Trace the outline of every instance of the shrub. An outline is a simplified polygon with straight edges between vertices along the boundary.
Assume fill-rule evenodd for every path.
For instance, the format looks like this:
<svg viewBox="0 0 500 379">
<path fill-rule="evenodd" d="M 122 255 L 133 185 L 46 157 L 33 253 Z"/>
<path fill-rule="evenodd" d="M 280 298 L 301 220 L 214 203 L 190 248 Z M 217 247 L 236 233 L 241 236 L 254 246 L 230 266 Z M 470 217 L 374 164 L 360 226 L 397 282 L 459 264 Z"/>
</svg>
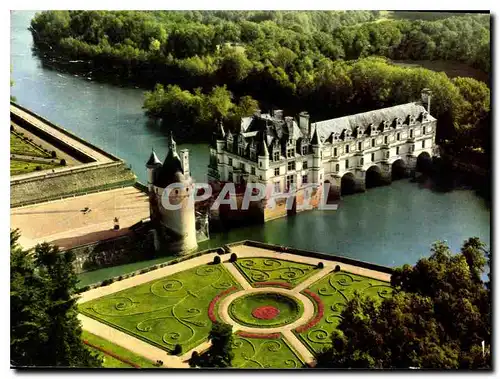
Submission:
<svg viewBox="0 0 500 379">
<path fill-rule="evenodd" d="M 163 366 L 163 361 L 161 360 L 157 360 L 155 364 L 154 365 L 158 367 Z"/>
<path fill-rule="evenodd" d="M 213 263 L 216 264 L 220 264 L 221 262 L 221 260 L 220 255 L 219 257 L 218 255 L 214 257 Z"/>
<path fill-rule="evenodd" d="M 51 151 L 51 156 L 52 158 L 56 158 L 57 154 L 56 155 L 56 151 Z"/>
<path fill-rule="evenodd" d="M 335 272 L 339 272 L 341 269 L 339 265 L 336 265 L 335 268 Z"/>
<path fill-rule="evenodd" d="M 60 165 L 62 166 L 66 166 L 66 164 L 67 164 L 65 159 L 61 159 L 60 161 Z"/>
<path fill-rule="evenodd" d="M 319 269 L 323 269 L 324 267 L 324 266 L 323 262 L 319 262 L 317 265 L 318 270 Z"/>
<path fill-rule="evenodd" d="M 232 253 L 230 257 L 230 262 L 236 262 L 237 260 L 237 255 L 234 253 Z"/>
<path fill-rule="evenodd" d="M 76 292 L 78 293 L 82 293 L 87 291 L 92 288 L 88 285 L 83 287 L 82 287 L 77 290 Z"/>
<path fill-rule="evenodd" d="M 174 347 L 172 354 L 175 355 L 180 355 L 182 352 L 182 346 L 180 344 L 176 344 Z"/>
<path fill-rule="evenodd" d="M 116 281 L 120 281 L 124 279 L 122 278 L 124 277 L 120 276 L 116 279 Z"/>
<path fill-rule="evenodd" d="M 106 286 L 112 284 L 114 282 L 113 278 L 109 278 L 111 279 L 106 279 L 101 282 L 101 287 L 104 286 Z"/>
<path fill-rule="evenodd" d="M 36 166 L 35 170 L 37 171 L 41 171 L 42 169 L 42 167 L 38 165 L 39 166 Z"/>
</svg>

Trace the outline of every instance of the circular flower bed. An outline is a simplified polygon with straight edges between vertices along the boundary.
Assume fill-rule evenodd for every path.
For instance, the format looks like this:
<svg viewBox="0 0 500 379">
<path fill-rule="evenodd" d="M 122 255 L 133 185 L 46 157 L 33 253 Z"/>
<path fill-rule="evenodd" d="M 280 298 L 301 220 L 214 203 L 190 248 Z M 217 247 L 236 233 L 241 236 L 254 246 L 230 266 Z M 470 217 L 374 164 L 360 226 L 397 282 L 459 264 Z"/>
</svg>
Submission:
<svg viewBox="0 0 500 379">
<path fill-rule="evenodd" d="M 277 308 L 272 306 L 260 306 L 262 307 L 255 308 L 252 312 L 252 316 L 259 319 L 269 320 L 274 318 L 278 316 L 280 312 L 281 311 Z"/>
<path fill-rule="evenodd" d="M 240 297 L 234 300 L 228 307 L 228 313 L 232 319 L 241 325 L 258 328 L 266 328 L 282 326 L 293 322 L 299 318 L 303 312 L 303 306 L 297 299 L 280 293 L 255 293 Z"/>
</svg>

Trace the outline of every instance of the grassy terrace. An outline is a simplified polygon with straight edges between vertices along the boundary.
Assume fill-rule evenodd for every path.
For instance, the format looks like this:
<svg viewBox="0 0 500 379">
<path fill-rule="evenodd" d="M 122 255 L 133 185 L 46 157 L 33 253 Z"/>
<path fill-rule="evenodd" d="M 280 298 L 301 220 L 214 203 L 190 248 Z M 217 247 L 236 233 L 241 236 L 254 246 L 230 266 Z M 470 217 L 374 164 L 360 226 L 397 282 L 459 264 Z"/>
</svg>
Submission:
<svg viewBox="0 0 500 379">
<path fill-rule="evenodd" d="M 285 283 L 289 284 L 293 287 L 300 283 L 316 272 L 314 266 L 305 264 L 278 259 L 268 258 L 243 258 L 237 260 L 234 264 L 253 287 L 258 287 L 258 283 L 271 282 Z"/>
<path fill-rule="evenodd" d="M 52 156 L 46 152 L 42 149 L 36 146 L 25 139 L 11 132 L 10 135 L 10 152 L 13 154 L 17 154 L 38 157 L 45 158 L 49 158 Z"/>
<path fill-rule="evenodd" d="M 301 332 L 295 331 L 296 334 L 313 353 L 319 353 L 326 346 L 331 343 L 330 338 L 331 333 L 335 330 L 340 320 L 340 315 L 346 302 L 357 292 L 363 296 L 367 296 L 381 300 L 392 295 L 393 289 L 389 283 L 341 271 L 330 273 L 311 286 L 307 290 L 303 291 L 304 295 L 309 296 L 315 305 L 316 310 L 315 313 L 317 317 L 321 316 L 318 308 L 322 307 L 313 299 L 319 297 L 324 313 L 318 323 L 310 328 Z"/>
<path fill-rule="evenodd" d="M 235 356 L 232 362 L 232 367 L 239 368 L 299 368 L 303 366 L 303 362 L 286 342 L 283 338 L 275 339 L 263 339 L 251 338 L 235 335 L 233 349 Z"/>
<path fill-rule="evenodd" d="M 155 368 L 153 362 L 126 349 L 100 337 L 86 331 L 83 331 L 82 335 L 82 339 L 92 345 L 101 348 L 102 350 L 87 346 L 91 351 L 100 355 L 103 359 L 103 368 L 133 368 L 135 367 L 129 363 L 133 363 L 141 368 Z M 105 354 L 102 349 L 111 353 L 116 356 Z"/>
<path fill-rule="evenodd" d="M 50 164 L 34 162 L 28 162 L 17 160 L 10 160 L 10 175 L 17 175 L 29 173 L 37 171 L 37 166 L 39 171 L 50 169 L 57 167 L 60 167 L 60 165 L 55 163 L 54 164 Z"/>
<path fill-rule="evenodd" d="M 211 301 L 222 292 L 232 287 L 241 288 L 222 265 L 204 265 L 171 275 L 167 277 L 124 290 L 80 305 L 80 311 L 85 314 L 167 351 L 172 351 L 177 343 L 181 345 L 183 353 L 193 348 L 206 340 L 212 325 L 208 312 Z"/>
</svg>

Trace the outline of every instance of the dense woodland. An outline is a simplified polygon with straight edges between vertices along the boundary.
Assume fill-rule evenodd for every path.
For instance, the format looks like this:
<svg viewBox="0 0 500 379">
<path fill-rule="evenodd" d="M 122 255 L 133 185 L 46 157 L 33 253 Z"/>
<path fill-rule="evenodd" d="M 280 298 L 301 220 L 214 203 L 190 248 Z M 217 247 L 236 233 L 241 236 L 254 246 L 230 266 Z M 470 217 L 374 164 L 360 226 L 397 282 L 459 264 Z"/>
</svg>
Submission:
<svg viewBox="0 0 500 379">
<path fill-rule="evenodd" d="M 343 368 L 366 368 L 469 369 L 492 369 L 491 353 L 492 333 L 491 282 L 488 272 L 488 281 L 483 281 L 484 271 L 489 272 L 491 255 L 478 238 L 469 238 L 463 245 L 459 254 L 453 254 L 443 242 L 434 243 L 430 258 L 421 258 L 414 266 L 406 265 L 395 270 L 391 277 L 391 285 L 399 291 L 395 296 L 386 299 L 378 306 L 372 299 L 356 297 L 349 301 L 342 312 L 338 328 L 331 336 L 331 344 L 318 358 L 318 367 Z"/>
<path fill-rule="evenodd" d="M 304 110 L 308 110 L 313 121 L 365 111 L 419 99 L 420 90 L 428 86 L 434 93 L 431 113 L 439 119 L 438 141 L 456 154 L 481 154 L 489 149 L 489 133 L 490 91 L 486 84 L 470 78 L 448 78 L 445 74 L 418 68 L 404 68 L 393 65 L 390 60 L 431 60 L 460 61 L 489 73 L 490 67 L 490 15 L 460 15 L 399 12 L 389 14 L 377 11 L 49 11 L 40 13 L 32 20 L 31 29 L 37 47 L 46 54 L 72 61 L 88 61 L 93 74 L 116 75 L 124 81 L 139 79 L 148 86 L 156 85 L 153 91 L 145 93 L 144 109 L 152 118 L 165 120 L 185 137 L 207 140 L 213 132 L 216 119 L 222 119 L 230 129 L 238 129 L 239 117 L 252 114 L 256 107 L 263 109 L 279 108 L 292 115 Z"/>
</svg>

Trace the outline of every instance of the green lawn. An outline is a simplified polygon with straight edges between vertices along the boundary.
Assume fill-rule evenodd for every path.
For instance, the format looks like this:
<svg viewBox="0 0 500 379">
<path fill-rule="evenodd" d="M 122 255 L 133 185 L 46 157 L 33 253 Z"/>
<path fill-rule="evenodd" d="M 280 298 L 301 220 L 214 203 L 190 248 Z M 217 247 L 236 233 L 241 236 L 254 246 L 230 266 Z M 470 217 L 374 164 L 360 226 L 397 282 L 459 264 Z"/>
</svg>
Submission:
<svg viewBox="0 0 500 379">
<path fill-rule="evenodd" d="M 301 333 L 296 333 L 301 340 L 308 346 L 313 353 L 319 353 L 326 346 L 331 343 L 330 338 L 331 333 L 335 330 L 340 320 L 340 314 L 346 302 L 353 297 L 355 290 L 362 295 L 381 300 L 392 295 L 393 289 L 389 283 L 369 278 L 340 271 L 331 273 L 321 279 L 308 288 L 311 292 L 319 296 L 324 306 L 324 313 L 319 323 L 308 330 Z M 306 296 L 308 295 L 303 291 Z"/>
<path fill-rule="evenodd" d="M 55 168 L 61 166 L 58 164 L 48 164 L 33 162 L 28 162 L 10 159 L 10 175 L 17 175 L 29 173 L 37 171 L 36 168 L 38 166 L 42 167 L 40 171 Z"/>
<path fill-rule="evenodd" d="M 285 341 L 283 338 L 275 339 L 261 339 L 242 337 L 235 334 L 233 349 L 235 356 L 232 362 L 232 367 L 239 368 L 275 368 L 279 369 L 288 368 L 299 368 L 303 366 L 303 362 Z"/>
<path fill-rule="evenodd" d="M 93 345 L 104 349 L 113 353 L 123 359 L 129 361 L 138 365 L 142 368 L 154 368 L 153 362 L 107 340 L 88 332 L 84 330 L 82 333 L 82 339 L 87 341 Z M 103 366 L 106 368 L 132 368 L 134 367 L 109 355 L 108 355 L 97 349 L 87 346 L 92 351 L 97 353 L 103 357 Z"/>
<path fill-rule="evenodd" d="M 23 139 L 19 136 L 11 132 L 10 135 L 10 152 L 14 154 L 18 154 L 39 157 L 48 158 L 52 157 L 50 155 L 40 148 L 37 147 L 27 141 Z"/>
<path fill-rule="evenodd" d="M 123 331 L 165 350 L 171 351 L 177 343 L 181 345 L 183 353 L 206 341 L 212 324 L 208 316 L 208 310 L 211 300 L 223 291 L 231 287 L 241 288 L 221 264 L 217 265 L 210 264 L 196 267 L 167 277 L 131 288 L 81 304 L 79 308 L 82 313 Z"/>
<path fill-rule="evenodd" d="M 272 258 L 239 258 L 234 264 L 249 282 L 252 286 L 257 287 L 255 284 L 261 282 L 271 282 L 288 283 L 293 287 L 302 282 L 317 271 L 314 266 L 310 265 Z"/>
<path fill-rule="evenodd" d="M 303 314 L 303 307 L 301 303 L 290 297 L 275 293 L 255 293 L 238 298 L 232 302 L 228 310 L 231 317 L 240 324 L 252 327 L 259 327 L 264 328 L 277 327 L 294 322 Z M 264 318 L 255 311 L 263 307 L 271 307 L 271 312 L 277 313 L 268 319 Z"/>
</svg>

